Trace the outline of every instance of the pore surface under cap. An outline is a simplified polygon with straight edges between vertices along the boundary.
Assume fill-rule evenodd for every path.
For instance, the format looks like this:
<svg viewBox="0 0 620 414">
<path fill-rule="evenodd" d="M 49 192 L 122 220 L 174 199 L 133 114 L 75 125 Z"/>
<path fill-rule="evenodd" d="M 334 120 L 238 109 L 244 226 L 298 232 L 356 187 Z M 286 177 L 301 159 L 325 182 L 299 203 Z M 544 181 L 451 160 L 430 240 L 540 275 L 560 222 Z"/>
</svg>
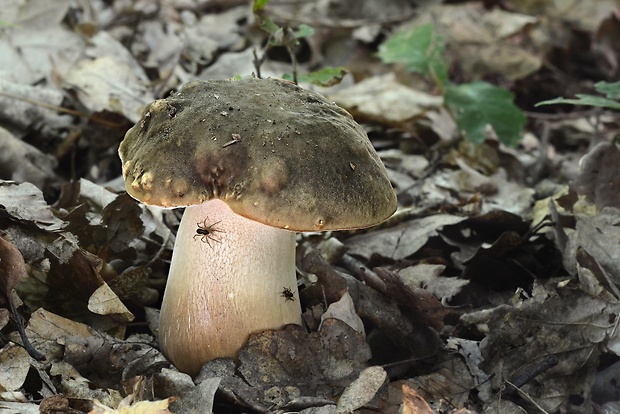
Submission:
<svg viewBox="0 0 620 414">
<path fill-rule="evenodd" d="M 348 113 L 320 95 L 283 80 L 249 78 L 240 80 L 190 82 L 169 98 L 155 101 L 146 108 L 140 121 L 128 131 L 119 149 L 127 191 L 134 197 L 148 204 L 170 207 L 194 205 L 215 198 L 223 199 L 235 213 L 271 226 L 300 231 L 345 229 L 367 227 L 382 221 L 393 213 L 396 207 L 396 198 L 384 168 L 364 131 Z"/>
</svg>

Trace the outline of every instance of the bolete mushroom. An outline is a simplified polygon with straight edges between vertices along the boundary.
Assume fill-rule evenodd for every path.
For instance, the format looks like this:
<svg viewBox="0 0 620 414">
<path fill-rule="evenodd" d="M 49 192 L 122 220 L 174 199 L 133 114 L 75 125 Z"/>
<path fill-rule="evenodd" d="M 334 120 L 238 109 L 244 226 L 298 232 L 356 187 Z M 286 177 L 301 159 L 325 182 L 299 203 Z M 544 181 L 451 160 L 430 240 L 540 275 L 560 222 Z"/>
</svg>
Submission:
<svg viewBox="0 0 620 414">
<path fill-rule="evenodd" d="M 295 268 L 295 232 L 365 228 L 381 222 L 395 212 L 396 199 L 385 169 L 364 131 L 348 113 L 320 95 L 283 80 L 247 78 L 239 80 L 189 82 L 169 98 L 155 101 L 146 108 L 140 121 L 127 132 L 119 150 L 128 193 L 146 204 L 168 207 L 186 207 L 179 227 L 162 305 L 159 334 L 163 353 L 182 371 L 195 375 L 206 361 L 220 357 L 234 357 L 251 333 L 301 323 Z"/>
</svg>

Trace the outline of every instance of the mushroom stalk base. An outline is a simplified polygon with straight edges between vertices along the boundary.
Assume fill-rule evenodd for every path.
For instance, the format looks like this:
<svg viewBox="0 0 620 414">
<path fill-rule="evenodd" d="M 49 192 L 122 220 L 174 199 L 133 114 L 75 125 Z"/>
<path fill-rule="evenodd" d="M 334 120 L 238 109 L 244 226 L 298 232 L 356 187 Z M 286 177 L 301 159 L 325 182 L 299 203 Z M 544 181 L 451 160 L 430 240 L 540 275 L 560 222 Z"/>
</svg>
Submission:
<svg viewBox="0 0 620 414">
<path fill-rule="evenodd" d="M 295 233 L 263 225 L 235 214 L 225 203 L 219 200 L 212 200 L 199 205 L 186 208 L 178 232 L 172 258 L 170 271 L 161 309 L 159 335 L 163 353 L 182 371 L 195 376 L 204 363 L 220 357 L 235 357 L 251 333 L 272 329 L 279 329 L 288 324 L 301 324 L 301 312 L 296 284 L 295 261 Z M 208 230 L 208 234 L 197 232 L 201 227 Z M 289 289 L 295 296 L 290 298 Z"/>
</svg>

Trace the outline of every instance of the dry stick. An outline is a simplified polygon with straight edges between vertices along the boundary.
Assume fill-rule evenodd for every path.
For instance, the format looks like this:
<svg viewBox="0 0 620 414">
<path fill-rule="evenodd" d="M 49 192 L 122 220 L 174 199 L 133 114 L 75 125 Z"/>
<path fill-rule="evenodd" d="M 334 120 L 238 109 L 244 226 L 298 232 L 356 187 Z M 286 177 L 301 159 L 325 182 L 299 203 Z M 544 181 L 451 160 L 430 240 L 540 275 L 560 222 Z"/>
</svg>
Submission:
<svg viewBox="0 0 620 414">
<path fill-rule="evenodd" d="M 532 171 L 532 174 L 530 175 L 529 184 L 533 184 L 538 182 L 543 172 L 544 168 L 547 163 L 547 151 L 549 146 L 550 126 L 548 121 L 543 121 L 540 143 L 541 143 L 538 157 Z"/>
<path fill-rule="evenodd" d="M 44 360 L 45 356 L 38 351 L 33 347 L 25 333 L 24 321 L 20 313 L 16 309 L 12 295 L 9 293 L 7 296 L 10 306 L 11 313 L 16 323 L 18 331 L 23 342 L 22 346 L 28 353 L 32 358 L 38 361 Z"/>
<path fill-rule="evenodd" d="M 264 52 L 261 57 L 262 58 L 259 58 L 255 46 L 253 49 L 253 62 L 256 72 L 256 77 L 261 80 L 261 74 L 260 69 L 261 65 L 264 63 L 266 56 Z"/>
<path fill-rule="evenodd" d="M 547 411 L 541 406 L 528 394 L 519 388 L 515 388 L 517 392 L 521 395 L 521 397 L 527 400 L 532 404 L 538 408 L 543 414 L 551 414 Z M 509 382 L 511 381 L 506 381 L 509 385 L 513 386 L 515 385 Z M 500 394 L 500 399 L 502 396 L 502 394 Z"/>
<path fill-rule="evenodd" d="M 324 17 L 318 19 L 314 18 L 310 19 L 296 16 L 288 13 L 283 13 L 281 10 L 267 6 L 268 14 L 273 16 L 288 23 L 305 24 L 315 27 L 331 28 L 338 29 L 353 29 L 371 24 L 377 24 L 381 25 L 398 23 L 410 20 L 411 18 L 415 17 L 417 12 L 414 12 L 403 15 L 381 19 L 341 19 L 335 20 Z"/>
<path fill-rule="evenodd" d="M 241 138 L 240 134 L 233 133 L 232 136 L 232 140 L 222 145 L 222 148 L 224 148 L 236 143 L 241 142 Z"/>
<path fill-rule="evenodd" d="M 89 118 L 95 122 L 110 127 L 117 127 L 119 124 L 102 119 L 87 113 L 84 113 L 79 111 L 50 104 L 41 101 L 37 101 L 26 97 L 10 93 L 11 92 L 0 91 L 0 95 L 15 99 L 48 109 L 56 111 L 61 113 L 65 113 L 71 115 Z"/>
<path fill-rule="evenodd" d="M 584 118 L 594 115 L 601 110 L 599 108 L 587 109 L 589 110 L 571 112 L 567 113 L 544 113 L 528 111 L 524 111 L 524 113 L 528 118 L 545 120 L 546 121 L 559 121 L 575 119 Z"/>
<path fill-rule="evenodd" d="M 297 60 L 294 52 L 292 47 L 289 45 L 287 45 L 286 48 L 292 62 L 293 72 L 293 78 L 294 82 L 297 86 L 298 83 L 297 70 Z"/>
<path fill-rule="evenodd" d="M 339 263 L 341 265 L 346 269 L 350 271 L 354 277 L 363 282 L 366 282 L 367 279 L 371 281 L 373 286 L 377 286 L 381 287 L 384 292 L 386 287 L 382 279 L 373 271 L 367 267 L 361 262 L 352 256 L 347 253 L 345 253 L 340 260 Z"/>
<path fill-rule="evenodd" d="M 521 387 L 540 374 L 556 366 L 559 362 L 555 355 L 548 355 L 545 359 L 539 362 L 531 362 L 522 367 L 516 374 L 512 375 L 510 379 L 505 381 L 509 384 L 501 393 L 502 397 L 507 397 L 512 395 L 516 392 L 520 390 Z"/>
</svg>

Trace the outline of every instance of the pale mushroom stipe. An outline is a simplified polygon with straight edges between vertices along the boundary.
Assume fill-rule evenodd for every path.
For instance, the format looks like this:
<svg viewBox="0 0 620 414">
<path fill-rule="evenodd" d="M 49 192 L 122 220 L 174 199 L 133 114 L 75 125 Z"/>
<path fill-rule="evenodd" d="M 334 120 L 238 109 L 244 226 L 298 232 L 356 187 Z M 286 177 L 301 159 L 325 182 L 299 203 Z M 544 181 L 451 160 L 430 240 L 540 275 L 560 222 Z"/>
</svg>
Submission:
<svg viewBox="0 0 620 414">
<path fill-rule="evenodd" d="M 193 237 L 195 240 L 198 236 L 202 242 L 206 242 L 211 247 L 210 241 L 218 242 L 219 244 L 220 240 L 216 234 L 222 231 L 215 227 L 222 221 L 216 222 L 212 224 L 207 224 L 208 217 L 201 223 L 197 223 L 196 233 Z"/>
<path fill-rule="evenodd" d="M 161 311 L 159 337 L 162 350 L 179 370 L 195 376 L 206 361 L 221 357 L 235 357 L 251 333 L 301 323 L 301 310 L 297 292 L 295 264 L 295 232 L 364 228 L 377 224 L 389 217 L 396 210 L 396 198 L 385 169 L 364 131 L 348 113 L 320 95 L 283 80 L 247 78 L 239 80 L 189 82 L 169 98 L 155 101 L 146 108 L 140 121 L 128 131 L 119 149 L 127 192 L 144 203 L 168 208 L 186 207 L 178 230 Z"/>
</svg>

